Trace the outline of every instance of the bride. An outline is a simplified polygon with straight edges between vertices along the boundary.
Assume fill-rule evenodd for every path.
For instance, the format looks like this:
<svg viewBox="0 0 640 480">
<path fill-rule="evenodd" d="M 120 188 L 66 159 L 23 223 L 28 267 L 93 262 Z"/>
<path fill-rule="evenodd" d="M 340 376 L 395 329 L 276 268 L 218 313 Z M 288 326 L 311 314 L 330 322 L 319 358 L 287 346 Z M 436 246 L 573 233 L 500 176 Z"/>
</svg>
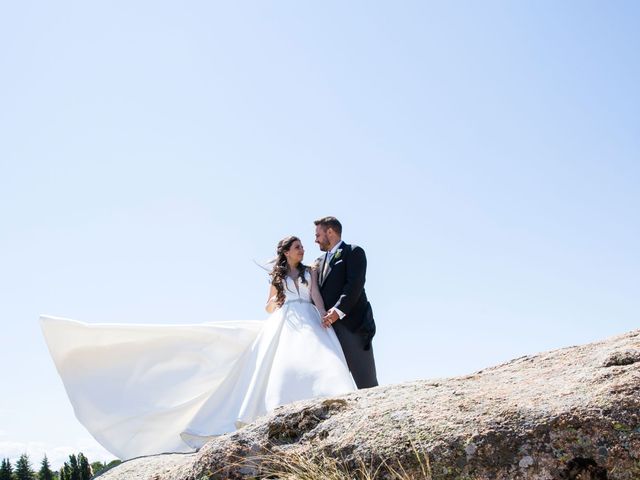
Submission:
<svg viewBox="0 0 640 480">
<path fill-rule="evenodd" d="M 40 319 L 44 337 L 78 419 L 101 445 L 121 459 L 168 452 L 193 452 L 213 436 L 233 431 L 280 406 L 294 401 L 322 396 L 336 396 L 356 389 L 334 330 L 322 326 L 323 303 L 318 289 L 317 272 L 302 264 L 304 250 L 299 238 L 291 236 L 279 241 L 271 275 L 271 284 L 266 310 L 271 315 L 264 321 L 232 321 L 185 325 L 149 325 L 91 324 L 43 315 Z"/>
</svg>

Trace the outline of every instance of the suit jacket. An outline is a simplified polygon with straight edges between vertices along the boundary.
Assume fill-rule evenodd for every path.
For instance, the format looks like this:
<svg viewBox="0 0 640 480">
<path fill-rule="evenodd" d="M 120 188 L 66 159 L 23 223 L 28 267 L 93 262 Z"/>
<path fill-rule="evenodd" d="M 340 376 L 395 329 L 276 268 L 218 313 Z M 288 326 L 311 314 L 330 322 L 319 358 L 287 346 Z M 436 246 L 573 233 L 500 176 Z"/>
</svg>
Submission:
<svg viewBox="0 0 640 480">
<path fill-rule="evenodd" d="M 352 332 L 361 334 L 363 337 L 365 349 L 369 349 L 375 332 L 375 324 L 371 306 L 367 298 L 364 286 L 366 277 L 366 256 L 364 251 L 361 247 L 347 244 L 343 242 L 331 260 L 327 274 L 323 282 L 321 278 L 324 255 L 319 258 L 320 291 L 327 310 L 334 307 L 343 312 L 346 316 L 339 320 Z"/>
</svg>

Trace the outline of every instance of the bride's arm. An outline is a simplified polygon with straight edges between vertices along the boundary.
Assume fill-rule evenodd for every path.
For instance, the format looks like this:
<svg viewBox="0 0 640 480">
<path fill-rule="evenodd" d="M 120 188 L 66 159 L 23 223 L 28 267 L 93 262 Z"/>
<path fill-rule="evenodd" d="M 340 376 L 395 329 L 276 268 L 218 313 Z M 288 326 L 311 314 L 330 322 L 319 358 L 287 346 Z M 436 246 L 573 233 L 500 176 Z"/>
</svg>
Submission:
<svg viewBox="0 0 640 480">
<path fill-rule="evenodd" d="M 277 301 L 277 291 L 275 286 L 271 284 L 270 289 L 269 296 L 265 309 L 268 313 L 272 313 L 273 312 L 280 307 L 280 306 Z"/>
<path fill-rule="evenodd" d="M 326 313 L 324 303 L 319 290 L 318 283 L 318 273 L 317 269 L 311 269 L 311 284 L 310 293 L 314 304 L 319 311 L 322 318 Z"/>
</svg>

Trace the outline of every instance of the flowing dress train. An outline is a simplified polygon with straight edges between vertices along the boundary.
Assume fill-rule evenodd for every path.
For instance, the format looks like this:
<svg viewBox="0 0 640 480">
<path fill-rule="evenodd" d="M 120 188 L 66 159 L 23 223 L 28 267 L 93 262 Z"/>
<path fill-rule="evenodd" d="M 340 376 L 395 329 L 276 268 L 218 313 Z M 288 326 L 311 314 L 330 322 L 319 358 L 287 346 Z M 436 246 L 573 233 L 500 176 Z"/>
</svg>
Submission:
<svg viewBox="0 0 640 480">
<path fill-rule="evenodd" d="M 157 325 L 93 324 L 43 315 L 40 320 L 44 336 L 77 418 L 102 446 L 121 459 L 168 452 L 190 452 L 200 447 L 211 437 L 232 431 L 280 406 L 297 400 L 343 394 L 356 389 L 334 330 L 322 327 L 318 311 L 310 300 L 308 272 L 307 284 L 287 278 L 284 305 L 263 321 L 231 321 L 184 325 Z"/>
</svg>

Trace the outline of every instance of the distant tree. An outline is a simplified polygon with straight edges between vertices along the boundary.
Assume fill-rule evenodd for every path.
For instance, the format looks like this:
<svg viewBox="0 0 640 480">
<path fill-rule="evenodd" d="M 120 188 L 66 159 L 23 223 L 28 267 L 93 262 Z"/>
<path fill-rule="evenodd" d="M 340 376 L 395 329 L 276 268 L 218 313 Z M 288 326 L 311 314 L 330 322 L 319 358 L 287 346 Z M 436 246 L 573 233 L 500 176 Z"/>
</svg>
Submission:
<svg viewBox="0 0 640 480">
<path fill-rule="evenodd" d="M 92 462 L 91 465 L 91 469 L 92 473 L 94 476 L 99 474 L 99 473 L 107 468 L 107 466 L 106 462 L 102 462 L 96 461 L 98 462 Z"/>
<path fill-rule="evenodd" d="M 53 480 L 54 476 L 52 471 L 51 471 L 49 462 L 47 457 L 45 453 L 45 455 L 41 463 L 41 467 L 38 474 L 38 480 Z"/>
<path fill-rule="evenodd" d="M 62 469 L 62 475 L 64 476 L 64 480 L 71 480 L 72 476 L 72 468 L 69 464 L 68 462 L 65 462 Z"/>
<path fill-rule="evenodd" d="M 111 468 L 122 463 L 122 461 L 118 459 L 115 459 L 113 460 L 107 464 L 107 468 Z"/>
<path fill-rule="evenodd" d="M 80 475 L 80 471 L 78 462 L 77 458 L 74 454 L 70 454 L 72 455 L 69 455 L 69 467 L 70 467 L 69 471 L 70 475 L 68 479 L 69 480 L 81 480 Z"/>
<path fill-rule="evenodd" d="M 13 470 L 9 459 L 7 458 L 8 459 L 3 459 L 1 464 L 0 467 L 0 480 L 12 480 L 13 476 L 12 474 Z"/>
<path fill-rule="evenodd" d="M 81 452 L 78 455 L 79 472 L 80 476 L 80 480 L 90 480 L 92 475 L 91 472 L 91 468 L 88 460 L 86 456 Z"/>
<path fill-rule="evenodd" d="M 26 453 L 20 456 L 16 464 L 15 476 L 16 480 L 35 480 L 35 473 L 31 467 L 29 458 Z"/>
<path fill-rule="evenodd" d="M 65 466 L 62 466 L 59 472 L 59 480 L 68 480 L 67 477 L 65 469 Z"/>
</svg>

